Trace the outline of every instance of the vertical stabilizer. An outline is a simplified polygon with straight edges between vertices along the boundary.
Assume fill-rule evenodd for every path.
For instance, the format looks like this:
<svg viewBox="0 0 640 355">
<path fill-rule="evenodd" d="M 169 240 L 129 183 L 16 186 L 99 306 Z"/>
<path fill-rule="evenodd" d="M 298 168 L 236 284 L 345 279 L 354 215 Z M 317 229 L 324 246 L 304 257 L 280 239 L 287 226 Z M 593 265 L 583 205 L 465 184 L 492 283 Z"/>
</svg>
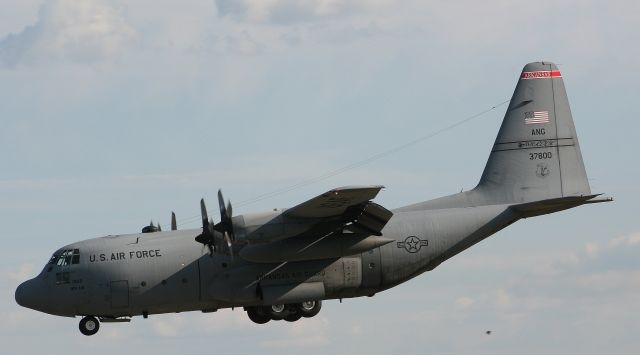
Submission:
<svg viewBox="0 0 640 355">
<path fill-rule="evenodd" d="M 476 192 L 481 194 L 485 203 L 519 203 L 561 197 L 586 195 L 591 194 L 561 73 L 555 64 L 548 62 L 535 62 L 526 65 L 521 74 Z"/>
</svg>

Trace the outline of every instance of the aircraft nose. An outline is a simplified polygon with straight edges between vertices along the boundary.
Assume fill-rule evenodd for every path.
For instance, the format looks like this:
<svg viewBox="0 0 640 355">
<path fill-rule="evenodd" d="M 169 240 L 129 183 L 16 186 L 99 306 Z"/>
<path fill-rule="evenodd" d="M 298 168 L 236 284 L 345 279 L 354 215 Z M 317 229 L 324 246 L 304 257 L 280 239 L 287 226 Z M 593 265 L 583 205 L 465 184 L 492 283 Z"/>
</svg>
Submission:
<svg viewBox="0 0 640 355">
<path fill-rule="evenodd" d="M 18 304 L 24 307 L 36 310 L 42 310 L 47 307 L 48 299 L 48 293 L 46 289 L 46 286 L 42 280 L 36 279 L 31 279 L 20 284 L 16 290 L 15 295 L 15 299 Z"/>
</svg>

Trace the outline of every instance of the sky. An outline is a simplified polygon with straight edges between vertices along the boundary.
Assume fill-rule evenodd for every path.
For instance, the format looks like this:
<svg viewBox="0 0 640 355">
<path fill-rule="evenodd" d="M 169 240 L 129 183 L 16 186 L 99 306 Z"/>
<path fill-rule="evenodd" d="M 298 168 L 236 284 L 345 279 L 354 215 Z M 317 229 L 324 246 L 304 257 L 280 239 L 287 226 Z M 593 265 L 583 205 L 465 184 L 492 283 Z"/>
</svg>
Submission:
<svg viewBox="0 0 640 355">
<path fill-rule="evenodd" d="M 1 0 L 0 5 L 0 213 L 3 247 L 0 263 L 0 340 L 4 353 L 65 354 L 80 347 L 98 355 L 134 351 L 142 354 L 279 353 L 479 354 L 632 354 L 640 347 L 640 226 L 636 215 L 640 193 L 637 143 L 640 131 L 638 97 L 640 42 L 640 4 L 635 1 L 540 1 L 240 0 L 131 1 L 113 0 Z M 123 324 L 104 324 L 97 336 L 83 337 L 77 329 L 77 319 L 55 317 L 20 307 L 14 301 L 15 286 L 38 273 L 55 249 L 75 241 L 106 235 L 139 231 L 151 219 L 167 226 L 174 210 L 181 228 L 197 228 L 200 197 L 215 205 L 217 188 L 222 188 L 237 214 L 293 205 L 340 185 L 385 184 L 386 188 L 375 200 L 390 209 L 472 188 L 477 183 L 505 111 L 504 104 L 464 124 L 339 174 L 326 174 L 432 134 L 509 99 L 524 64 L 541 60 L 557 62 L 564 78 L 592 190 L 616 198 L 614 203 L 593 205 L 518 222 L 423 275 L 371 298 L 326 301 L 318 317 L 293 323 L 280 322 L 254 326 L 242 310 L 160 315 Z"/>
</svg>

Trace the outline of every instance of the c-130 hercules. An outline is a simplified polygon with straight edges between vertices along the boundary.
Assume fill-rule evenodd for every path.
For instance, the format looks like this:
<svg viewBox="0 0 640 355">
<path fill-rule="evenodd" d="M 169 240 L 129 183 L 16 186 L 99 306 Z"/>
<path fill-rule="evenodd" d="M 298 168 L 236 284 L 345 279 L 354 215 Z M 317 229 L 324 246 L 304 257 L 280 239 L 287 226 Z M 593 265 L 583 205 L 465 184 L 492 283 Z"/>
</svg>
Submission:
<svg viewBox="0 0 640 355">
<path fill-rule="evenodd" d="M 560 70 L 552 62 L 535 62 L 524 67 L 480 181 L 473 190 L 399 208 L 391 211 L 371 201 L 383 186 L 353 186 L 334 189 L 291 208 L 232 217 L 231 203 L 226 205 L 219 191 L 220 223 L 214 224 L 201 200 L 203 229 L 177 230 L 173 215 L 171 231 L 164 232 L 149 228 L 152 233 L 109 236 L 73 243 L 58 250 L 38 276 L 21 284 L 15 292 L 16 302 L 23 306 L 58 316 L 83 316 L 79 328 L 84 335 L 95 335 L 101 322 L 128 322 L 133 316 L 198 310 L 208 312 L 223 308 L 243 307 L 252 321 L 262 324 L 274 320 L 296 321 L 302 317 L 314 317 L 320 310 L 322 300 L 368 296 L 393 287 L 434 268 L 446 260 L 520 219 L 556 212 L 586 204 L 612 200 L 591 194 Z"/>
</svg>

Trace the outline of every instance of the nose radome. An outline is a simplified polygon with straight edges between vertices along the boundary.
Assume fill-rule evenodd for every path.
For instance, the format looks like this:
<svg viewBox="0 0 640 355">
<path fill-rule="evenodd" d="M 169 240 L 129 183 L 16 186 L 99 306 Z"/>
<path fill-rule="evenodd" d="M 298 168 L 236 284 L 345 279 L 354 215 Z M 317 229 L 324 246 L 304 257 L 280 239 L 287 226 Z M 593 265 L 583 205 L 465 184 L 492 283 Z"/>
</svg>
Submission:
<svg viewBox="0 0 640 355">
<path fill-rule="evenodd" d="M 17 288 L 15 294 L 15 299 L 17 303 L 21 306 L 29 308 L 32 303 L 30 299 L 29 291 L 28 291 L 31 280 L 21 283 Z"/>
<path fill-rule="evenodd" d="M 31 279 L 20 284 L 16 290 L 15 295 L 15 299 L 18 304 L 24 307 L 36 310 L 44 310 L 47 306 L 47 298 L 48 296 L 42 281 L 35 279 Z"/>
</svg>

